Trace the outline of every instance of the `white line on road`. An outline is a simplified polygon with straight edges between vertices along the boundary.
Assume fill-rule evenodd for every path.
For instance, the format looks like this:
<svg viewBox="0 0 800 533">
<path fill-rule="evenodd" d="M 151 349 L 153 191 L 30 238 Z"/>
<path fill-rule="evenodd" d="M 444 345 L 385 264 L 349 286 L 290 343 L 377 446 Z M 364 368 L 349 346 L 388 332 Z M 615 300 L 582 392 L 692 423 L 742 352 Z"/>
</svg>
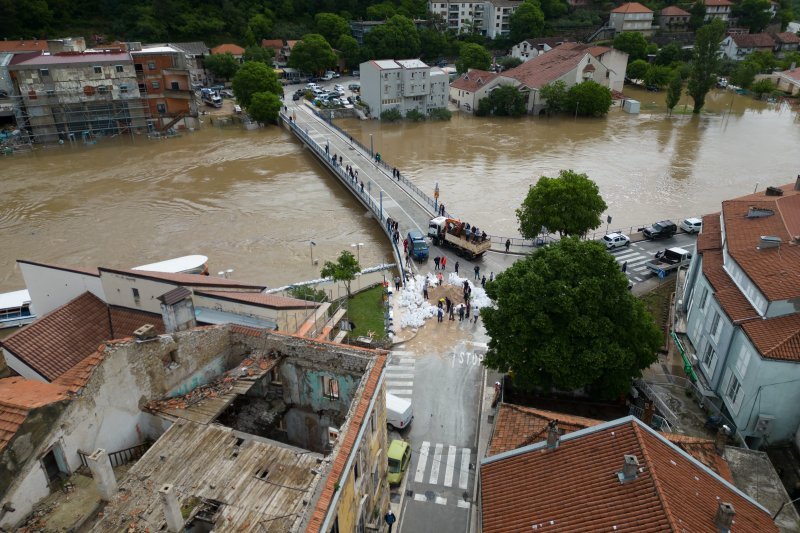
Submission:
<svg viewBox="0 0 800 533">
<path fill-rule="evenodd" d="M 438 482 L 439 470 L 441 461 L 441 457 L 443 448 L 443 444 L 437 443 L 435 447 L 434 455 L 433 457 L 429 479 L 429 484 L 437 484 Z"/>
<path fill-rule="evenodd" d="M 394 350 L 396 351 L 391 351 L 391 354 L 394 355 L 403 356 L 407 356 L 414 355 L 414 353 L 410 351 L 404 351 Z"/>
<path fill-rule="evenodd" d="M 391 382 L 395 379 L 403 379 L 414 378 L 414 374 L 400 374 L 394 373 L 393 374 L 392 369 L 387 369 L 387 382 Z"/>
<path fill-rule="evenodd" d="M 639 256 L 641 254 L 638 252 L 635 251 L 631 252 L 627 252 L 622 254 L 616 255 L 614 255 L 615 259 L 619 262 L 624 260 L 627 258 Z"/>
<path fill-rule="evenodd" d="M 401 358 L 400 360 L 400 364 L 409 364 L 413 365 L 415 363 L 415 359 L 413 358 Z"/>
<path fill-rule="evenodd" d="M 470 502 L 464 501 L 466 500 L 459 499 L 457 502 L 457 506 L 460 508 L 469 509 L 470 507 Z"/>
<path fill-rule="evenodd" d="M 413 389 L 387 389 L 387 392 L 396 396 L 412 396 L 413 394 Z"/>
<path fill-rule="evenodd" d="M 414 500 L 417 501 L 422 502 L 427 501 L 427 497 L 423 494 L 416 493 L 414 496 Z"/>
<path fill-rule="evenodd" d="M 430 442 L 424 440 L 420 449 L 420 456 L 415 475 L 415 483 L 421 483 L 424 478 L 424 473 L 426 468 L 429 450 L 430 446 Z"/>
<path fill-rule="evenodd" d="M 639 282 L 642 282 L 643 280 L 644 279 L 634 276 L 633 279 Z"/>
<path fill-rule="evenodd" d="M 448 448 L 448 454 L 445 474 L 444 481 L 444 486 L 448 487 L 452 487 L 453 476 L 455 463 L 457 452 L 457 447 L 450 445 Z"/>
<path fill-rule="evenodd" d="M 402 387 L 413 387 L 414 382 L 412 381 L 397 381 L 389 379 L 387 379 L 387 385 L 390 384 L 393 386 Z"/>
<path fill-rule="evenodd" d="M 469 467 L 471 455 L 471 450 L 465 447 L 462 451 L 461 463 L 459 479 L 459 488 L 466 490 L 468 486 L 469 471 Z"/>
<path fill-rule="evenodd" d="M 441 505 L 446 505 L 447 503 L 447 498 L 437 496 L 435 499 L 435 503 Z"/>
</svg>

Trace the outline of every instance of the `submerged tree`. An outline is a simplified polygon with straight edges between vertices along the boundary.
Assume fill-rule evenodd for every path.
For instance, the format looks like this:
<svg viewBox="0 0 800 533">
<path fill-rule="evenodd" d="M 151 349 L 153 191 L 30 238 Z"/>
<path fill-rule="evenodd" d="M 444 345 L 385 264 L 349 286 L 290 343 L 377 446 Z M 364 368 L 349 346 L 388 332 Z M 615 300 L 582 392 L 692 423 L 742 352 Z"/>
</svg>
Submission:
<svg viewBox="0 0 800 533">
<path fill-rule="evenodd" d="M 344 250 L 339 256 L 336 262 L 326 261 L 321 271 L 321 276 L 325 278 L 331 278 L 335 281 L 345 283 L 346 291 L 349 299 L 351 296 L 351 283 L 355 278 L 355 276 L 362 270 L 356 258 L 351 252 Z"/>
<path fill-rule="evenodd" d="M 694 100 L 694 113 L 700 113 L 705 103 L 705 97 L 716 82 L 716 74 L 720 63 L 719 56 L 719 46 L 724 36 L 725 26 L 721 20 L 717 19 L 697 30 L 690 76 L 687 89 L 688 93 Z"/>
</svg>

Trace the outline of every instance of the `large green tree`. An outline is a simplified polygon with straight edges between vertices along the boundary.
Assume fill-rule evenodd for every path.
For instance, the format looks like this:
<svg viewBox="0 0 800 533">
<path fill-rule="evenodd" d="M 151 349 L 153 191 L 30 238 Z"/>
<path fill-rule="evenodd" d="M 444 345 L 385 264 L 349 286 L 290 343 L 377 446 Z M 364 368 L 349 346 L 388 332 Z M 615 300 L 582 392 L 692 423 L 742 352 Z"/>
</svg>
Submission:
<svg viewBox="0 0 800 533">
<path fill-rule="evenodd" d="M 703 0 L 696 0 L 691 6 L 689 10 L 690 14 L 689 27 L 693 30 L 697 30 L 704 24 L 706 15 L 706 8 L 705 4 Z"/>
<path fill-rule="evenodd" d="M 663 342 L 662 335 L 643 303 L 627 290 L 627 280 L 615 260 L 600 243 L 566 238 L 518 261 L 486 286 L 486 291 L 494 305 L 483 309 L 481 315 L 490 338 L 484 364 L 490 368 L 511 373 L 516 387 L 548 391 L 552 388 L 567 391 L 583 389 L 594 397 L 605 399 L 620 398 L 629 390 L 631 379 L 641 375 L 641 371 L 657 360 L 657 351 Z"/>
<path fill-rule="evenodd" d="M 220 78 L 228 80 L 235 75 L 240 66 L 238 60 L 229 53 L 223 54 L 212 54 L 204 58 L 204 65 L 216 78 Z"/>
<path fill-rule="evenodd" d="M 269 92 L 259 92 L 252 95 L 250 103 L 246 109 L 249 116 L 258 123 L 275 123 L 283 103 L 279 97 L 275 93 Z"/>
<path fill-rule="evenodd" d="M 256 61 L 261 62 L 268 66 L 272 66 L 275 54 L 274 50 L 270 48 L 265 48 L 258 45 L 251 45 L 246 48 L 242 58 L 245 62 L 250 61 Z"/>
<path fill-rule="evenodd" d="M 283 95 L 283 89 L 273 69 L 260 62 L 247 62 L 242 65 L 232 81 L 232 87 L 238 103 L 245 108 L 249 108 L 254 94 L 268 92 L 278 95 Z"/>
<path fill-rule="evenodd" d="M 340 56 L 344 61 L 348 68 L 357 68 L 358 66 L 365 58 L 364 50 L 358 43 L 356 39 L 350 35 L 341 35 L 336 43 L 336 47 Z"/>
<path fill-rule="evenodd" d="M 724 36 L 725 26 L 721 20 L 717 19 L 699 29 L 696 34 L 691 71 L 688 84 L 687 91 L 694 101 L 693 113 L 700 113 L 705 103 L 705 97 L 716 82 L 716 75 L 719 64 L 719 46 Z"/>
<path fill-rule="evenodd" d="M 662 88 L 668 86 L 673 70 L 666 66 L 652 64 L 647 67 L 644 78 L 645 84 L 649 87 L 655 87 Z"/>
<path fill-rule="evenodd" d="M 562 80 L 558 80 L 542 87 L 539 91 L 539 95 L 541 99 L 545 100 L 547 115 L 553 115 L 563 112 L 566 108 L 566 102 L 567 92 L 566 83 Z"/>
<path fill-rule="evenodd" d="M 597 117 L 603 116 L 607 114 L 612 104 L 612 98 L 610 90 L 606 87 L 592 80 L 588 80 L 581 83 L 574 85 L 568 90 L 565 103 L 566 109 L 570 112 L 574 111 L 575 115 Z"/>
<path fill-rule="evenodd" d="M 759 33 L 763 31 L 769 23 L 772 17 L 770 10 L 770 4 L 769 0 L 743 0 L 733 6 L 732 11 L 733 15 L 738 18 L 738 26 L 749 28 L 750 33 Z"/>
<path fill-rule="evenodd" d="M 632 80 L 643 80 L 648 69 L 649 65 L 646 60 L 638 59 L 628 63 L 626 71 L 626 77 Z"/>
<path fill-rule="evenodd" d="M 420 39 L 419 34 L 412 20 L 401 15 L 394 15 L 384 24 L 376 27 L 365 36 L 365 43 L 372 52 L 372 57 L 380 59 L 404 59 L 418 57 L 420 50 Z"/>
<path fill-rule="evenodd" d="M 648 43 L 644 36 L 638 32 L 622 32 L 615 37 L 613 41 L 613 47 L 629 54 L 628 61 L 630 62 L 642 59 L 646 59 Z"/>
<path fill-rule="evenodd" d="M 545 17 L 538 0 L 526 0 L 516 8 L 509 18 L 510 36 L 512 42 L 517 43 L 528 38 L 538 37 L 544 35 L 545 23 Z"/>
<path fill-rule="evenodd" d="M 338 257 L 336 262 L 326 261 L 321 271 L 322 278 L 331 278 L 335 281 L 344 283 L 349 299 L 351 296 L 351 283 L 357 274 L 362 270 L 356 258 L 351 252 L 344 250 Z"/>
<path fill-rule="evenodd" d="M 350 35 L 351 33 L 348 21 L 342 17 L 333 13 L 319 13 L 314 17 L 315 26 L 317 33 L 323 36 L 330 43 L 337 43 L 341 35 Z"/>
<path fill-rule="evenodd" d="M 683 80 L 679 71 L 675 70 L 672 74 L 667 89 L 666 100 L 666 104 L 670 114 L 674 108 L 679 102 L 682 94 L 683 86 Z"/>
<path fill-rule="evenodd" d="M 489 115 L 518 117 L 526 114 L 525 98 L 516 87 L 508 85 L 496 88 L 490 92 L 488 96 L 480 100 L 475 114 L 479 116 L 484 116 Z"/>
<path fill-rule="evenodd" d="M 322 35 L 316 34 L 308 34 L 303 36 L 302 40 L 296 43 L 289 58 L 289 66 L 305 72 L 318 73 L 335 66 L 336 64 L 336 55 L 329 43 Z"/>
<path fill-rule="evenodd" d="M 542 176 L 535 185 L 531 187 L 520 208 L 516 210 L 520 233 L 525 238 L 534 239 L 544 231 L 558 233 L 561 237 L 570 236 L 582 236 L 590 230 L 595 229 L 601 225 L 600 215 L 607 209 L 607 205 L 600 195 L 598 186 L 584 173 L 577 173 L 571 170 L 562 170 L 556 178 Z"/>
<path fill-rule="evenodd" d="M 471 69 L 487 70 L 491 67 L 492 57 L 488 50 L 479 44 L 469 43 L 465 43 L 461 45 L 459 57 L 456 61 L 455 65 L 458 72 L 463 73 Z"/>
</svg>

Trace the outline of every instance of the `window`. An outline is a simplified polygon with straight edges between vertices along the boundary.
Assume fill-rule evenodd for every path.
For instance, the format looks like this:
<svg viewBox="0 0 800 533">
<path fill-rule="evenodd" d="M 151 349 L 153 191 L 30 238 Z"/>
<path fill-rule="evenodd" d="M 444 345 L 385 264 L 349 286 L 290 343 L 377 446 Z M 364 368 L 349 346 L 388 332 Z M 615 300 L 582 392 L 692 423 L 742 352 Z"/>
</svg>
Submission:
<svg viewBox="0 0 800 533">
<path fill-rule="evenodd" d="M 139 290 L 136 288 L 131 288 L 133 297 L 135 303 L 138 304 L 140 303 L 140 297 Z"/>
<path fill-rule="evenodd" d="M 156 107 L 158 113 L 166 113 L 167 110 L 166 105 L 167 104 L 161 103 L 157 103 Z"/>
<path fill-rule="evenodd" d="M 740 351 L 739 356 L 736 362 L 735 367 L 737 373 L 741 378 L 745 377 L 750 358 L 750 353 L 744 345 Z"/>
<path fill-rule="evenodd" d="M 156 70 L 156 65 L 155 61 L 148 61 L 147 65 L 149 70 Z"/>
<path fill-rule="evenodd" d="M 376 429 L 376 412 L 377 411 L 373 410 L 370 419 L 370 428 L 372 433 L 375 433 Z"/>
<path fill-rule="evenodd" d="M 715 312 L 709 333 L 715 340 L 718 338 L 719 330 L 721 329 L 720 318 L 720 314 L 717 312 Z"/>
<path fill-rule="evenodd" d="M 47 68 L 41 68 L 43 69 L 39 69 L 40 76 L 43 77 L 49 77 L 49 69 Z"/>
<path fill-rule="evenodd" d="M 100 85 L 102 86 L 98 86 L 97 89 L 98 94 L 107 94 L 108 92 L 108 86 Z"/>
<path fill-rule="evenodd" d="M 332 400 L 339 399 L 339 386 L 338 381 L 334 378 L 323 376 L 321 378 L 323 393 L 325 397 Z"/>
<path fill-rule="evenodd" d="M 100 66 L 95 66 L 93 67 L 95 75 L 96 74 L 102 74 L 102 67 Z"/>
<path fill-rule="evenodd" d="M 710 373 L 713 373 L 715 365 L 716 360 L 716 356 L 714 348 L 710 342 L 708 342 L 702 359 L 704 366 L 708 369 Z"/>
<path fill-rule="evenodd" d="M 270 371 L 270 380 L 272 384 L 278 385 L 282 385 L 281 377 L 280 375 L 280 371 L 278 367 L 273 367 Z"/>
<path fill-rule="evenodd" d="M 49 97 L 55 96 L 55 91 L 53 90 L 47 90 L 46 92 L 47 96 L 51 96 Z"/>
<path fill-rule="evenodd" d="M 152 88 L 155 89 L 159 89 L 160 87 L 160 82 L 156 80 L 152 80 L 151 83 Z"/>
<path fill-rule="evenodd" d="M 703 290 L 700 300 L 700 304 L 699 307 L 702 311 L 705 307 L 708 295 L 709 292 L 707 287 L 706 286 Z"/>
<path fill-rule="evenodd" d="M 381 458 L 382 454 L 382 450 L 378 450 L 374 463 L 372 467 L 372 485 L 373 489 L 377 489 L 379 486 L 379 478 Z"/>
<path fill-rule="evenodd" d="M 120 85 L 119 89 L 121 93 L 127 93 L 128 91 L 128 86 L 125 84 L 121 84 L 123 85 Z"/>
<path fill-rule="evenodd" d="M 731 373 L 730 378 L 726 392 L 726 397 L 730 400 L 733 405 L 737 406 L 741 400 L 740 394 L 741 390 L 741 386 L 740 383 L 734 374 Z"/>
<path fill-rule="evenodd" d="M 116 65 L 115 67 L 115 71 L 118 73 L 123 73 L 124 71 L 124 69 L 123 65 Z"/>
</svg>

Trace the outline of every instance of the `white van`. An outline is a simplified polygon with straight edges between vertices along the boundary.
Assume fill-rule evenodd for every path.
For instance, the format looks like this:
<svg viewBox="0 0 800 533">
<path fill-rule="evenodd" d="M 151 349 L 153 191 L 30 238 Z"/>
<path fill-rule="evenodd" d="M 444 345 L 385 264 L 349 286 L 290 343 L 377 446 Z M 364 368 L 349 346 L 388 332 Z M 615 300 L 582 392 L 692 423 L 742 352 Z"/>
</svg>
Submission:
<svg viewBox="0 0 800 533">
<path fill-rule="evenodd" d="M 411 402 L 389 393 L 386 394 L 387 425 L 394 429 L 404 429 L 413 421 L 413 411 Z"/>
</svg>

